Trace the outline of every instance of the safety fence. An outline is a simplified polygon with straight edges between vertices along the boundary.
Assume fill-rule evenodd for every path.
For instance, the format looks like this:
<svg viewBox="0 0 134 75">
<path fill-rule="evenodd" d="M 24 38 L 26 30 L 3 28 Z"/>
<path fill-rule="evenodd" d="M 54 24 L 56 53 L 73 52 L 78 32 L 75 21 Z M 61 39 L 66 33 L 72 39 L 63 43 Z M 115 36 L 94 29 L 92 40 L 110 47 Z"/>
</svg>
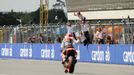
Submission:
<svg viewBox="0 0 134 75">
<path fill-rule="evenodd" d="M 66 27 L 54 24 L 49 26 L 48 24 L 48 26 L 44 26 L 40 27 L 40 25 L 32 24 L 34 25 L 27 25 L 19 26 L 21 25 L 15 26 L 10 25 L 12 26 L 6 26 L 0 27 L 0 43 L 29 43 L 28 40 L 29 42 L 29 38 L 33 38 L 34 37 L 36 38 L 35 43 L 40 43 L 38 39 L 40 34 L 42 34 L 44 39 L 46 39 L 42 42 L 44 43 L 47 43 L 47 39 L 50 38 L 51 38 L 51 43 L 55 43 L 54 42 L 57 37 L 57 36 L 61 36 L 66 33 L 66 30 L 64 28 Z"/>
<path fill-rule="evenodd" d="M 41 38 L 45 38 L 44 39 L 42 43 L 53 43 L 57 42 L 57 38 L 63 39 L 63 38 L 67 31 L 66 26 L 66 24 L 49 24 L 46 26 L 42 26 L 34 24 L 30 25 L 25 25 L 19 26 L 21 25 L 15 26 L 6 26 L 0 27 L 0 43 L 29 43 L 29 38 L 34 38 L 34 43 L 40 43 L 39 37 L 40 39 L 40 34 L 42 34 Z M 106 44 L 108 40 L 112 41 L 112 43 L 117 44 L 133 44 L 134 42 L 134 22 L 128 22 L 124 21 L 119 23 L 115 23 L 111 21 L 110 23 L 88 23 L 89 27 L 89 32 L 92 44 L 96 44 L 96 40 L 98 40 L 95 38 L 95 34 L 100 27 L 103 31 L 105 33 L 103 38 L 105 43 Z M 80 26 L 76 23 L 75 23 L 71 25 L 76 25 L 76 28 L 75 26 L 74 31 L 76 35 L 80 35 L 80 30 L 81 32 Z"/>
<path fill-rule="evenodd" d="M 89 46 L 83 46 L 83 44 L 77 44 L 74 46 L 78 54 L 77 59 L 79 60 L 77 61 L 84 62 L 101 63 L 114 64 L 123 64 L 134 65 L 134 45 L 132 44 L 118 44 L 109 45 L 105 44 L 101 45 L 97 44 L 87 45 Z M 12 44 L 6 43 L 4 44 L 0 44 L 0 58 L 15 59 L 29 59 L 46 60 L 61 60 L 60 51 L 61 51 L 60 44 Z"/>
</svg>

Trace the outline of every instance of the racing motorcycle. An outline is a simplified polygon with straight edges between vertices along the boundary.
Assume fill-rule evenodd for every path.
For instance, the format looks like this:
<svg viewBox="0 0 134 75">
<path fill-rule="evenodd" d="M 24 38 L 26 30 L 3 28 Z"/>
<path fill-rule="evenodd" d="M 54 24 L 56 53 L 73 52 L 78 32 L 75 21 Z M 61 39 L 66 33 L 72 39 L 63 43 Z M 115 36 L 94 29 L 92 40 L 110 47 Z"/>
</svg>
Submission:
<svg viewBox="0 0 134 75">
<path fill-rule="evenodd" d="M 77 61 L 76 57 L 77 53 L 75 50 L 66 50 L 65 54 L 66 52 L 66 59 L 64 63 L 65 73 L 70 72 L 68 73 L 73 73 L 75 68 L 75 65 Z"/>
</svg>

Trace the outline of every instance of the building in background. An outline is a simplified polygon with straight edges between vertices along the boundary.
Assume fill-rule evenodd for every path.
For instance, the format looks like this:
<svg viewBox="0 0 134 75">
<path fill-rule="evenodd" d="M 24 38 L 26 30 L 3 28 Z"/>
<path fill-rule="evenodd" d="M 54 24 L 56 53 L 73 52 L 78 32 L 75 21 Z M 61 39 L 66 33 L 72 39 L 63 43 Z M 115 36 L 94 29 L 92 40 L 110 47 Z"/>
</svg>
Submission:
<svg viewBox="0 0 134 75">
<path fill-rule="evenodd" d="M 126 18 L 129 16 L 130 18 L 134 18 L 134 0 L 81 0 L 83 1 L 79 0 L 66 0 L 67 3 L 68 17 L 69 20 L 77 20 L 79 19 L 75 16 L 74 16 L 73 12 L 80 11 L 81 11 L 84 16 L 86 16 L 87 20 L 106 20 L 104 21 L 111 19 L 109 20 L 114 19 L 112 20 Z"/>
<path fill-rule="evenodd" d="M 80 11 L 81 12 L 83 16 L 85 16 L 87 21 L 89 21 L 89 24 L 94 26 L 97 27 L 97 26 L 103 28 L 107 29 L 106 31 L 112 36 L 112 40 L 119 41 L 117 42 L 124 43 L 130 43 L 130 36 L 131 38 L 133 31 L 134 33 L 134 24 L 131 22 L 134 22 L 134 0 L 66 0 L 67 4 L 68 16 L 68 20 L 72 22 L 78 22 L 76 21 L 80 19 L 78 17 L 74 15 L 74 12 Z"/>
</svg>

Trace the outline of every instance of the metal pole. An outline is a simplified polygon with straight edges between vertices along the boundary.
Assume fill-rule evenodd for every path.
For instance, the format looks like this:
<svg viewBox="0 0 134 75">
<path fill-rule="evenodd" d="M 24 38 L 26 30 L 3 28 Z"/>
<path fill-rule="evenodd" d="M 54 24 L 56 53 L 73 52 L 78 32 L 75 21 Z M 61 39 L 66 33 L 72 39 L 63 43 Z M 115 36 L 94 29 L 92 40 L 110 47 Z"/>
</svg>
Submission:
<svg viewBox="0 0 134 75">
<path fill-rule="evenodd" d="M 22 37 L 21 26 L 19 24 L 19 27 L 20 39 L 19 43 L 22 43 Z"/>
<path fill-rule="evenodd" d="M 120 44 L 120 38 L 121 40 L 120 35 L 120 24 L 118 24 L 118 41 Z"/>
<path fill-rule="evenodd" d="M 128 44 L 130 44 L 131 40 L 130 41 L 131 35 L 131 29 L 130 24 L 131 26 L 130 21 L 130 17 L 128 15 L 128 23 L 127 27 L 128 31 L 127 29 L 127 36 L 128 34 L 127 39 Z"/>
<path fill-rule="evenodd" d="M 125 45 L 126 43 L 126 21 L 123 19 L 122 23 L 123 21 L 123 41 Z"/>
<path fill-rule="evenodd" d="M 113 21 L 111 21 L 112 27 L 112 43 L 114 44 L 115 43 L 114 36 L 114 25 Z"/>
<path fill-rule="evenodd" d="M 2 31 L 3 37 L 3 43 L 5 43 L 5 24 L 2 28 L 2 30 L 3 32 Z"/>
</svg>

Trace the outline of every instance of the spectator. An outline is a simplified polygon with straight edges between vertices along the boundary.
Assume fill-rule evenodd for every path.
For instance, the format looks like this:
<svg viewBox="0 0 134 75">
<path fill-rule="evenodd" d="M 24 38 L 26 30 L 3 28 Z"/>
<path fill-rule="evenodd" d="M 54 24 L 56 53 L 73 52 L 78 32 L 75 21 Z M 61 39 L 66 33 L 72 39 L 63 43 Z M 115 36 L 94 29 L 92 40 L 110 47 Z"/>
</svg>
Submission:
<svg viewBox="0 0 134 75">
<path fill-rule="evenodd" d="M 39 35 L 38 41 L 39 39 L 39 43 L 45 43 L 45 38 L 43 34 L 41 32 Z"/>
<path fill-rule="evenodd" d="M 55 42 L 57 43 L 61 43 L 62 41 L 60 36 L 57 37 Z"/>
<path fill-rule="evenodd" d="M 90 43 L 91 43 L 90 37 L 88 36 L 90 36 L 89 33 L 89 28 L 88 24 L 84 21 L 82 21 L 81 25 L 80 23 L 81 27 L 81 31 L 83 35 L 84 35 L 86 39 L 84 41 L 84 46 Z"/>
<path fill-rule="evenodd" d="M 98 37 L 99 31 L 97 27 L 96 29 L 96 33 L 95 31 L 94 37 L 95 43 L 98 43 Z"/>
<path fill-rule="evenodd" d="M 28 38 L 28 43 L 36 43 L 36 41 L 37 41 L 35 36 L 32 36 Z"/>
<path fill-rule="evenodd" d="M 104 44 L 103 33 L 102 29 L 100 27 L 99 30 L 96 34 L 96 36 L 98 44 Z"/>
<path fill-rule="evenodd" d="M 80 32 L 80 38 L 81 36 L 80 41 L 81 43 L 86 41 L 86 38 L 82 32 Z"/>
<path fill-rule="evenodd" d="M 76 25 L 72 26 L 71 23 L 68 22 L 66 28 L 67 26 L 67 34 L 69 34 L 73 35 L 73 36 L 76 40 L 76 36 L 74 31 L 74 27 L 76 27 Z"/>
<path fill-rule="evenodd" d="M 74 11 L 74 16 L 79 16 L 77 17 L 81 20 L 79 21 L 86 21 L 86 17 L 83 16 L 79 10 L 76 14 Z"/>
<path fill-rule="evenodd" d="M 48 37 L 47 42 L 49 44 L 53 43 L 52 42 L 51 37 Z"/>
<path fill-rule="evenodd" d="M 108 34 L 107 39 L 107 44 L 111 44 L 111 38 Z"/>
<path fill-rule="evenodd" d="M 86 17 L 83 16 L 80 12 L 79 10 L 76 14 L 74 11 L 74 16 L 78 16 L 78 19 L 79 17 L 81 24 L 80 22 L 81 30 L 82 33 L 80 34 L 83 34 L 85 36 L 85 40 L 82 42 L 84 42 L 84 46 L 90 43 L 91 43 L 89 32 L 89 28 L 87 23 L 86 22 Z"/>
<path fill-rule="evenodd" d="M 105 45 L 107 42 L 107 38 L 108 34 L 104 31 L 102 31 L 103 33 L 103 39 Z"/>
</svg>

